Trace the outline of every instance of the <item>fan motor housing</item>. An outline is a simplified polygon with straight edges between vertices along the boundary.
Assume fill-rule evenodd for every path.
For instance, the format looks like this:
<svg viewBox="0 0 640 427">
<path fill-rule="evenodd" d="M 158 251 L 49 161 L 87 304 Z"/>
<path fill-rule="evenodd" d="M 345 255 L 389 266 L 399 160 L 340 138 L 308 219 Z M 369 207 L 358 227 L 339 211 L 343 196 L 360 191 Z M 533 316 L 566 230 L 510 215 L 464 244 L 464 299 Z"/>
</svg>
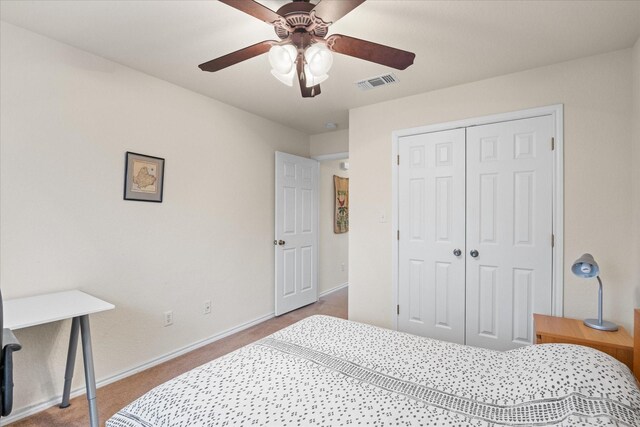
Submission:
<svg viewBox="0 0 640 427">
<path fill-rule="evenodd" d="M 288 25 L 293 29 L 310 33 L 318 37 L 324 38 L 328 31 L 328 24 L 323 21 L 311 13 L 316 5 L 303 1 L 294 1 L 283 6 L 277 10 L 277 14 L 283 17 Z M 290 36 L 290 30 L 276 23 L 274 29 L 278 37 L 283 40 Z"/>
</svg>

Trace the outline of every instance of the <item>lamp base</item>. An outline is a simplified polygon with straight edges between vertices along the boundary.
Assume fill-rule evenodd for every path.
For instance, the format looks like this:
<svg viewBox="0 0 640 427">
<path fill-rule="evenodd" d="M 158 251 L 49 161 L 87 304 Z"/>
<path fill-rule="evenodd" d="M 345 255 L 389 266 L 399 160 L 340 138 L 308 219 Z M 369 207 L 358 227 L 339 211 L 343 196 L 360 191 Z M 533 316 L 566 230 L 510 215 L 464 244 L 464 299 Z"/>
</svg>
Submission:
<svg viewBox="0 0 640 427">
<path fill-rule="evenodd" d="M 606 331 L 617 331 L 618 327 L 615 323 L 607 321 L 601 321 L 603 322 L 599 324 L 598 319 L 585 319 L 584 324 L 589 327 L 599 330 Z"/>
</svg>

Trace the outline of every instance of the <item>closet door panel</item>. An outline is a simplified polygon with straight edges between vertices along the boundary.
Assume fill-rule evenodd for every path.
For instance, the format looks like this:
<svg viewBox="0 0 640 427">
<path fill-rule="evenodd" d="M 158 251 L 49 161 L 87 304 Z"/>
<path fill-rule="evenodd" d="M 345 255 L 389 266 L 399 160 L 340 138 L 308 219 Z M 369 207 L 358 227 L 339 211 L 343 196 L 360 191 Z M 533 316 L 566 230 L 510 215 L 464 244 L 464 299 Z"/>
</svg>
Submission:
<svg viewBox="0 0 640 427">
<path fill-rule="evenodd" d="M 457 129 L 448 131 L 402 137 L 399 143 L 400 162 L 399 169 L 399 296 L 400 310 L 398 324 L 400 330 L 416 334 L 464 344 L 465 332 L 465 268 L 464 264 L 465 240 L 465 129 Z M 454 249 L 461 249 L 461 256 L 454 255 Z"/>
<path fill-rule="evenodd" d="M 466 276 L 467 334 L 466 344 L 502 350 L 506 350 L 533 343 L 532 312 L 550 314 L 552 286 L 552 245 L 553 153 L 551 149 L 551 138 L 554 133 L 554 123 L 551 115 L 467 128 L 467 233 Z"/>
</svg>

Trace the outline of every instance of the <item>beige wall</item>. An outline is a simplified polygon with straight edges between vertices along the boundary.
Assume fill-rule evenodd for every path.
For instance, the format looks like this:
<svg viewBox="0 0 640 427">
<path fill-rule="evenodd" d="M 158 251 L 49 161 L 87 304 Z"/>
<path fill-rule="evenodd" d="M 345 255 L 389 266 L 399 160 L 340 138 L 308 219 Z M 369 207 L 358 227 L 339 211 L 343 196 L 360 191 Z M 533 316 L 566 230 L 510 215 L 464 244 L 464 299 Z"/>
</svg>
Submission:
<svg viewBox="0 0 640 427">
<path fill-rule="evenodd" d="M 632 170 L 634 165 L 631 160 L 632 126 L 632 60 L 631 49 L 606 54 L 499 77 L 351 110 L 349 131 L 351 194 L 350 273 L 349 315 L 351 319 L 391 327 L 393 318 L 392 295 L 392 236 L 391 221 L 384 223 L 379 222 L 380 213 L 391 214 L 392 131 L 407 128 L 560 103 L 564 104 L 565 146 L 565 265 L 564 312 L 566 316 L 581 318 L 595 315 L 597 310 L 597 285 L 571 276 L 568 264 L 585 251 L 591 252 L 601 265 L 605 289 L 604 312 L 606 318 L 620 322 L 627 327 L 631 325 L 633 307 L 640 305 L 637 291 L 639 286 L 634 274 L 638 261 L 632 258 L 633 241 L 629 231 L 632 225 Z"/>
<path fill-rule="evenodd" d="M 320 217 L 319 222 L 320 240 L 319 259 L 319 292 L 323 293 L 340 286 L 348 282 L 348 233 L 334 234 L 333 221 L 334 209 L 335 205 L 333 176 L 348 177 L 350 172 L 340 170 L 340 163 L 349 159 L 341 160 L 329 160 L 320 162 Z"/>
<path fill-rule="evenodd" d="M 103 379 L 243 323 L 274 312 L 274 264 L 273 257 L 274 195 L 274 150 L 309 156 L 308 136 L 160 80 L 2 22 L 0 55 L 1 226 L 0 281 L 5 298 L 78 288 L 116 304 L 116 310 L 91 316 L 97 379 Z M 16 411 L 61 394 L 69 321 L 16 331 L 24 349 L 15 356 Z M 163 204 L 122 201 L 124 158 L 126 150 L 167 158 Z M 162 311 L 174 311 L 174 326 L 162 327 Z M 78 360 L 74 388 L 83 384 L 81 356 Z M 202 315 L 203 300 L 212 299 L 212 315 Z"/>
<path fill-rule="evenodd" d="M 632 162 L 634 193 L 634 206 L 633 215 L 635 222 L 635 254 L 632 259 L 636 261 L 635 264 L 636 276 L 635 280 L 636 288 L 635 302 L 640 301 L 640 37 L 633 48 L 633 114 L 632 119 L 634 126 L 633 162 Z"/>
<path fill-rule="evenodd" d="M 315 157 L 323 155 L 339 153 L 344 153 L 349 151 L 349 133 L 348 128 L 344 130 L 341 130 L 312 135 L 309 137 L 310 155 L 311 157 Z"/>
<path fill-rule="evenodd" d="M 348 171 L 340 170 L 340 162 L 349 160 L 345 158 L 337 160 L 325 160 L 320 163 L 320 248 L 319 271 L 319 292 L 322 293 L 348 283 L 348 233 L 340 234 L 334 234 L 332 220 L 334 208 L 334 198 L 333 175 L 348 177 Z M 346 129 L 312 135 L 309 138 L 310 157 L 315 157 L 349 152 L 349 131 Z"/>
</svg>

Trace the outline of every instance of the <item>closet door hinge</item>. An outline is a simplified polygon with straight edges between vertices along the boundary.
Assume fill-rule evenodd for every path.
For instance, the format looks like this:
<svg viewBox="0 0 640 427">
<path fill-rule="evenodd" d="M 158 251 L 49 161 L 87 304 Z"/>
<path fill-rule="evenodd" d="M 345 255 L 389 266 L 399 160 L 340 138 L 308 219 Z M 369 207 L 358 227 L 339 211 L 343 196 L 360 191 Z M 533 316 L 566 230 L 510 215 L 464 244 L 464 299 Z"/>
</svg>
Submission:
<svg viewBox="0 0 640 427">
<path fill-rule="evenodd" d="M 551 139 L 551 150 L 554 151 L 555 149 L 555 139 L 553 136 Z"/>
<path fill-rule="evenodd" d="M 555 247 L 555 236 L 556 235 L 552 234 L 551 239 L 551 246 L 554 247 Z"/>
<path fill-rule="evenodd" d="M 398 229 L 397 232 L 397 240 L 400 240 L 400 234 Z"/>
<path fill-rule="evenodd" d="M 400 165 L 400 155 L 397 155 L 397 165 Z"/>
<path fill-rule="evenodd" d="M 397 315 L 401 314 L 400 313 L 400 308 L 398 304 L 397 306 Z"/>
</svg>

